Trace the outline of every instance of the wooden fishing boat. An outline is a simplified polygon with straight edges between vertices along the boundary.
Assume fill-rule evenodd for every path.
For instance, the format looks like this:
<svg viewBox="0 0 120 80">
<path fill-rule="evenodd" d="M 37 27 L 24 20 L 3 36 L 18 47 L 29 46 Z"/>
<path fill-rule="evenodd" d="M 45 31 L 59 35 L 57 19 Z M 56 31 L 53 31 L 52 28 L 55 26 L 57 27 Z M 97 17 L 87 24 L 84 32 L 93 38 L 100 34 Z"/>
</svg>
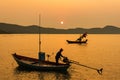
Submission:
<svg viewBox="0 0 120 80">
<path fill-rule="evenodd" d="M 56 62 L 46 61 L 45 58 L 45 53 L 41 52 L 41 45 L 40 30 L 40 26 L 38 29 L 39 29 L 39 53 L 38 51 L 39 55 L 38 57 L 40 57 L 38 59 L 24 56 L 16 54 L 17 53 L 12 54 L 12 55 L 17 63 L 18 63 L 19 66 L 27 69 L 34 70 L 49 71 L 66 71 L 70 66 L 71 65 L 67 62 L 68 63 L 63 62 L 65 63 L 60 63 L 56 64 Z M 42 21 L 40 20 L 41 16 L 39 15 L 39 20 L 40 21 Z M 41 22 L 39 22 L 39 27 L 40 25 L 40 23 Z"/>
<path fill-rule="evenodd" d="M 69 43 L 79 43 L 77 44 L 87 43 L 88 40 L 87 39 L 84 41 L 79 41 L 77 40 L 75 41 L 65 40 Z"/>
<path fill-rule="evenodd" d="M 39 61 L 39 59 L 28 57 L 19 55 L 15 53 L 13 54 L 12 55 L 17 63 L 18 63 L 19 66 L 27 69 L 34 70 L 47 71 L 66 71 L 70 66 L 70 64 L 62 63 L 57 64 L 54 62 L 48 61 L 42 60 L 44 61 Z"/>
</svg>

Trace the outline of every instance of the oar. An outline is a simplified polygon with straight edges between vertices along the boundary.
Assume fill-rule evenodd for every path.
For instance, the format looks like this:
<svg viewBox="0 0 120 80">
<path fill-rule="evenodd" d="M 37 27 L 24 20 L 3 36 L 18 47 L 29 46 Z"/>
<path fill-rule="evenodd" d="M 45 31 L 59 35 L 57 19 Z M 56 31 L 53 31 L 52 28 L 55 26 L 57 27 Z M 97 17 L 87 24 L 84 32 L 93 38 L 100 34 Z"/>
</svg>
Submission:
<svg viewBox="0 0 120 80">
<path fill-rule="evenodd" d="M 91 67 L 81 64 L 78 62 L 73 60 L 69 60 L 70 62 L 75 64 L 78 65 L 83 66 L 94 70 L 98 70 L 97 71 L 101 76 L 102 74 L 102 72 L 103 68 L 99 69 Z"/>
</svg>

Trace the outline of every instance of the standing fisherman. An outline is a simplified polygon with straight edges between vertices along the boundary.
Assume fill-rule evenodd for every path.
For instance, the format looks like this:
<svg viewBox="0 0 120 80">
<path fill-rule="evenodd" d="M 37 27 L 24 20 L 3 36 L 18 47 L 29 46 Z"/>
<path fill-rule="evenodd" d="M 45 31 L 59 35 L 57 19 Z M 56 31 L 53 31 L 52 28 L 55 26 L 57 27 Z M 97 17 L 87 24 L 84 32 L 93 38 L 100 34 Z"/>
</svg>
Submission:
<svg viewBox="0 0 120 80">
<path fill-rule="evenodd" d="M 84 37 L 86 38 L 87 34 L 87 33 L 86 31 L 83 35 L 82 33 L 82 37 L 81 35 L 77 40 L 81 42 Z"/>
<path fill-rule="evenodd" d="M 56 54 L 55 59 L 56 59 L 56 63 L 57 65 L 59 60 L 61 57 L 65 57 L 61 54 L 63 50 L 62 47 Z"/>
</svg>

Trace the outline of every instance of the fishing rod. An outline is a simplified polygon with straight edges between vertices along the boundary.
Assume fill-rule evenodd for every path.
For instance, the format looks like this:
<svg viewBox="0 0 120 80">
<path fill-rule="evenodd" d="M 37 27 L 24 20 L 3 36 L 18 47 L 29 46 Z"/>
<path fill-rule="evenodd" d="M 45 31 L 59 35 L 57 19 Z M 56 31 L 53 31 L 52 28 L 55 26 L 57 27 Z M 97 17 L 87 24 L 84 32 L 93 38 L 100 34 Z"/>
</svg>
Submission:
<svg viewBox="0 0 120 80">
<path fill-rule="evenodd" d="M 85 67 L 91 69 L 96 70 L 101 76 L 102 74 L 103 68 L 98 69 L 96 68 L 85 65 L 79 63 L 79 62 L 72 60 L 70 60 L 66 57 L 64 57 L 63 62 L 73 63 L 74 64 Z"/>
</svg>

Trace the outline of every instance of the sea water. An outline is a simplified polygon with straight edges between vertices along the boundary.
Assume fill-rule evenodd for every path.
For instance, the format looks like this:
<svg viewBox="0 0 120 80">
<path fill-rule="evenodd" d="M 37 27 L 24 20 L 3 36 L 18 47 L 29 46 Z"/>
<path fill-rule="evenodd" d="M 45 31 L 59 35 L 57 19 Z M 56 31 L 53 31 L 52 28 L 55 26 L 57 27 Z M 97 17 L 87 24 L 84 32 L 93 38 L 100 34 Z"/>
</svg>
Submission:
<svg viewBox="0 0 120 80">
<path fill-rule="evenodd" d="M 22 55 L 31 57 L 38 58 L 39 45 L 39 39 L 38 34 L 0 34 L 0 80 L 120 80 L 120 34 L 88 34 L 87 38 L 88 40 L 87 44 L 69 44 L 65 41 L 68 40 L 75 40 L 81 35 L 79 34 L 41 34 L 41 43 L 40 47 L 42 52 L 45 52 L 46 56 L 48 54 L 50 55 L 49 60 L 51 61 L 55 61 L 55 55 L 57 51 L 61 48 L 63 48 L 64 51 L 63 51 L 62 55 L 66 56 L 70 59 L 78 62 L 81 64 L 95 68 L 99 69 L 103 68 L 103 72 L 102 75 L 98 74 L 97 70 L 90 69 L 83 66 L 72 64 L 71 65 L 66 72 L 62 72 L 36 71 L 30 71 L 24 70 L 18 67 L 17 63 L 16 63 L 11 54 L 16 53 Z M 48 57 L 45 58 L 48 59 Z"/>
</svg>

